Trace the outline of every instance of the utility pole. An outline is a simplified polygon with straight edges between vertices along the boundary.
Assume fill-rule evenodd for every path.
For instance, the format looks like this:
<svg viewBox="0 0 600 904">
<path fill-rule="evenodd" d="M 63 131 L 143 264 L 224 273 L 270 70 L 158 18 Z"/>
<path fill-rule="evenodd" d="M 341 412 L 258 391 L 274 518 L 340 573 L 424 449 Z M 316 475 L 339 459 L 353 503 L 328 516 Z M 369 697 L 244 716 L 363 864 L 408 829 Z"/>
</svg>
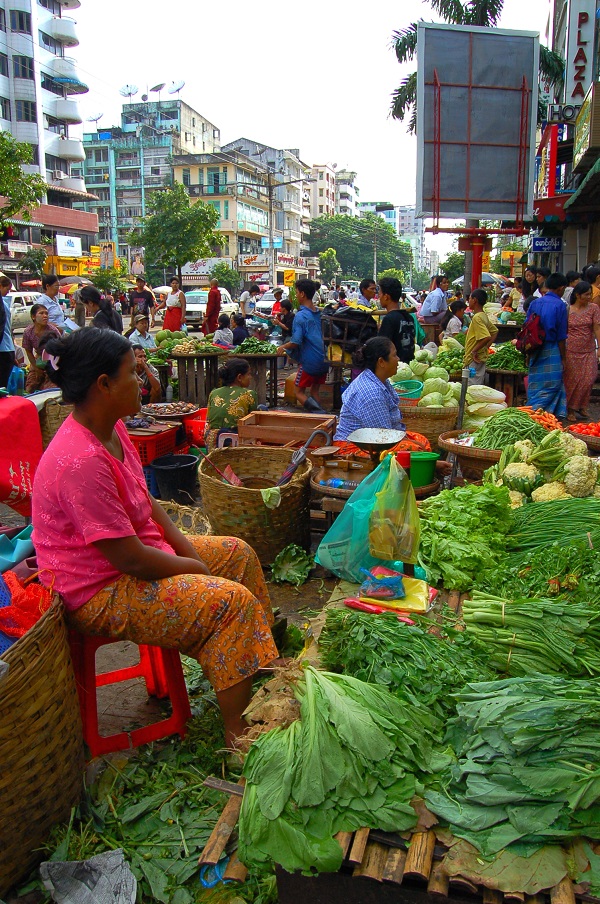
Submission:
<svg viewBox="0 0 600 904">
<path fill-rule="evenodd" d="M 374 233 L 374 254 L 373 275 L 373 279 L 376 284 L 377 282 L 377 229 L 375 226 Z"/>
<path fill-rule="evenodd" d="M 273 218 L 273 200 L 274 186 L 271 179 L 271 171 L 267 170 L 268 190 L 269 212 L 269 283 L 273 288 L 275 285 L 275 254 L 274 241 Z"/>
</svg>

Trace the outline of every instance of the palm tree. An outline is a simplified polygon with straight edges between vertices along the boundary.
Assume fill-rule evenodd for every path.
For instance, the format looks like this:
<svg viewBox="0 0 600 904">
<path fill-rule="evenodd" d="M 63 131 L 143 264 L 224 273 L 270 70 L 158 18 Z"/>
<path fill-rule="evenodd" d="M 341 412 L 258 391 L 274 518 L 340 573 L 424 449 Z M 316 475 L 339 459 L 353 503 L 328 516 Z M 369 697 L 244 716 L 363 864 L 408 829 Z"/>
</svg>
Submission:
<svg viewBox="0 0 600 904">
<path fill-rule="evenodd" d="M 429 0 L 430 5 L 448 24 L 492 27 L 498 24 L 505 0 Z M 394 118 L 403 121 L 408 117 L 408 131 L 414 133 L 416 129 L 416 97 L 417 75 L 414 71 L 406 77 L 392 95 L 391 113 Z M 540 78 L 557 90 L 561 90 L 564 73 L 564 61 L 559 54 L 540 45 Z M 415 58 L 417 43 L 417 25 L 413 23 L 404 29 L 394 32 L 392 44 L 399 63 L 404 63 Z M 538 121 L 545 115 L 545 106 L 541 102 L 538 111 Z"/>
</svg>

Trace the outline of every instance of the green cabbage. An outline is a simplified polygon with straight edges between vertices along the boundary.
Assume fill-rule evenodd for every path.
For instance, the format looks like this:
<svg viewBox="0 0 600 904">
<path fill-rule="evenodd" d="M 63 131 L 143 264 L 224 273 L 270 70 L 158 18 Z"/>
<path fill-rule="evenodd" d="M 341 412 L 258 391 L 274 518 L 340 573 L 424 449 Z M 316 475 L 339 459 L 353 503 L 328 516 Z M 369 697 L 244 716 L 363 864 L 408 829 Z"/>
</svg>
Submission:
<svg viewBox="0 0 600 904">
<path fill-rule="evenodd" d="M 425 349 L 419 349 L 415 354 L 415 359 L 416 361 L 429 363 L 433 360 L 433 356 Z"/>
<path fill-rule="evenodd" d="M 425 362 L 421 362 L 416 360 L 410 361 L 410 367 L 412 372 L 414 376 L 418 377 L 423 375 L 428 369 L 428 364 Z"/>
<path fill-rule="evenodd" d="M 448 385 L 451 389 L 453 395 L 456 400 L 460 402 L 461 390 L 461 383 L 457 382 L 450 382 Z"/>
<path fill-rule="evenodd" d="M 448 337 L 443 339 L 441 346 L 441 349 L 446 350 L 444 351 L 457 350 L 461 352 L 464 352 L 464 348 L 462 344 L 452 337 Z"/>
<path fill-rule="evenodd" d="M 438 392 L 433 392 L 424 397 L 421 398 L 418 403 L 417 403 L 419 407 L 443 407 L 444 399 L 443 395 Z"/>
<path fill-rule="evenodd" d="M 295 544 L 288 544 L 276 557 L 271 566 L 272 572 L 271 578 L 276 583 L 288 582 L 300 587 L 307 579 L 310 571 L 314 564 L 312 556 L 308 555 L 303 548 Z"/>
<path fill-rule="evenodd" d="M 447 384 L 449 379 L 449 374 L 447 370 L 440 366 L 432 365 L 428 370 L 426 374 L 426 380 L 433 378 L 438 378 L 442 380 Z"/>
<path fill-rule="evenodd" d="M 479 402 L 489 402 L 496 403 L 505 402 L 506 398 L 505 394 L 488 386 L 482 385 L 471 385 L 467 391 L 467 403 L 471 404 Z"/>
<path fill-rule="evenodd" d="M 455 399 L 453 395 L 449 396 L 451 397 L 444 398 L 443 407 L 448 408 L 459 408 L 459 402 Z"/>
<path fill-rule="evenodd" d="M 409 365 L 403 362 L 400 362 L 397 369 L 396 375 L 392 378 L 394 382 L 397 382 L 414 379 L 414 375 Z"/>
<path fill-rule="evenodd" d="M 437 393 L 444 396 L 447 392 L 448 386 L 447 382 L 440 378 L 435 378 L 430 379 L 429 376 L 431 369 L 427 372 L 426 378 L 421 395 L 424 397 L 432 393 Z"/>
</svg>

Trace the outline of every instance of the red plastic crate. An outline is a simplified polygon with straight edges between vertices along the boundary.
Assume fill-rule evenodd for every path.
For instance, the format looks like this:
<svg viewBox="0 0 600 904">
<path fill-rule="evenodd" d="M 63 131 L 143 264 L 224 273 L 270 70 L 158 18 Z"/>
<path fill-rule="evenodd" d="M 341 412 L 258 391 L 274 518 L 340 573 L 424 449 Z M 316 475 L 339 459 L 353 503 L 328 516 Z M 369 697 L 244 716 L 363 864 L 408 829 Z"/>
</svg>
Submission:
<svg viewBox="0 0 600 904">
<path fill-rule="evenodd" d="M 128 435 L 131 441 L 137 450 L 143 465 L 148 465 L 156 458 L 174 452 L 177 429 L 178 428 L 174 427 L 161 433 L 148 436 L 144 436 Z"/>
</svg>

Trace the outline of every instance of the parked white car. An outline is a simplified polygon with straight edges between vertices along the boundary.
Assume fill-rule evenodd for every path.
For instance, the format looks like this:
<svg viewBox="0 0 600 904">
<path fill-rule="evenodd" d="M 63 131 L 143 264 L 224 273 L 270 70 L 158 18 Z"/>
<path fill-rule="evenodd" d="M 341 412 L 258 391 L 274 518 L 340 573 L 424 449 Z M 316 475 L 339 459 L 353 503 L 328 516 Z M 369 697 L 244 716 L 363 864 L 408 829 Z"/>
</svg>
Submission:
<svg viewBox="0 0 600 904">
<path fill-rule="evenodd" d="M 258 302 L 256 302 L 256 312 L 263 315 L 270 315 L 275 301 L 275 296 L 272 290 L 268 290 L 263 294 Z M 289 297 L 289 291 L 288 287 L 281 287 L 283 291 L 282 299 Z"/>
<path fill-rule="evenodd" d="M 208 289 L 198 289 L 186 293 L 186 323 L 190 329 L 200 328 L 205 315 L 208 298 Z M 227 289 L 223 287 L 218 287 L 221 294 L 221 313 L 231 314 L 236 313 L 239 309 L 238 303 L 233 301 Z"/>
<path fill-rule="evenodd" d="M 32 321 L 31 316 L 31 309 L 40 297 L 41 293 L 37 292 L 22 292 L 17 290 L 10 293 L 11 325 L 13 329 L 23 329 L 31 325 Z"/>
</svg>

